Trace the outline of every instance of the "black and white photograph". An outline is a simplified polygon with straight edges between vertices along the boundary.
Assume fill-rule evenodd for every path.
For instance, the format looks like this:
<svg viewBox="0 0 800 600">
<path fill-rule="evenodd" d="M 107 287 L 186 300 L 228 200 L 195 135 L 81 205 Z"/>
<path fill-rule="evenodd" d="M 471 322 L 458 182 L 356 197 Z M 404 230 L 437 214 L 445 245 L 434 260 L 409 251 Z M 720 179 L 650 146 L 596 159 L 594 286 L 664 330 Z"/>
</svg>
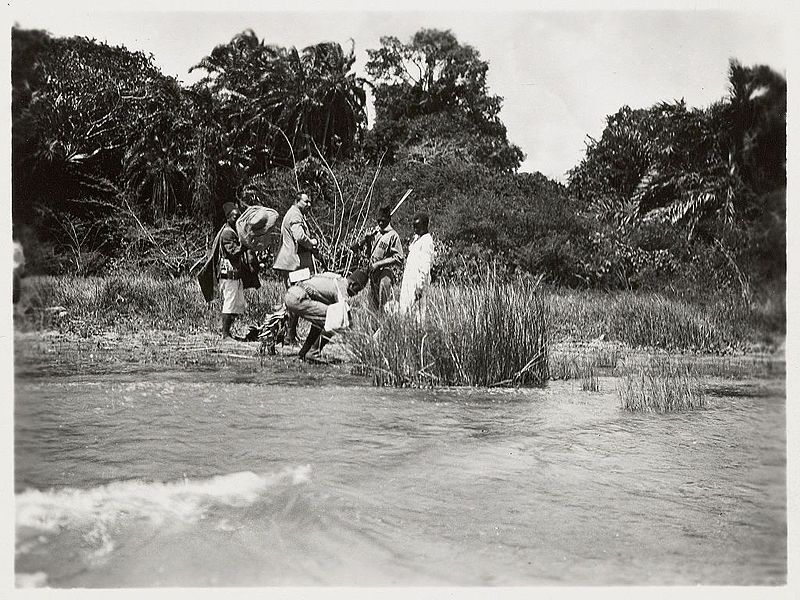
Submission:
<svg viewBox="0 0 800 600">
<path fill-rule="evenodd" d="M 793 412 L 787 402 L 787 309 L 793 288 L 791 224 L 787 230 L 787 167 L 794 144 L 786 83 L 799 19 L 789 4 L 768 2 L 468 3 L 161 2 L 7 2 L 4 234 L 7 243 L 5 345 L 6 571 L 10 593 L 50 592 L 226 593 L 422 597 L 626 594 L 786 598 L 793 597 Z"/>
</svg>

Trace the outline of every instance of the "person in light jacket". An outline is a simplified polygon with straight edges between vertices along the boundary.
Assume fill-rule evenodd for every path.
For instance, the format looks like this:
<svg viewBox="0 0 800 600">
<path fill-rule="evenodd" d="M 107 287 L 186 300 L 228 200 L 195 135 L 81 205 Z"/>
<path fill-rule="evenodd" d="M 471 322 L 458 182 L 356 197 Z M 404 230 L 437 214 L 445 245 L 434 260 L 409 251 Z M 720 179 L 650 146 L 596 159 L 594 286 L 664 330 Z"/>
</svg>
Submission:
<svg viewBox="0 0 800 600">
<path fill-rule="evenodd" d="M 309 268 L 312 274 L 315 272 L 314 257 L 319 256 L 318 241 L 312 237 L 305 216 L 312 208 L 311 198 L 305 193 L 298 193 L 293 204 L 287 211 L 282 221 L 281 228 L 281 246 L 272 267 L 281 277 L 287 289 L 290 285 L 289 273 L 298 269 Z M 298 344 L 296 329 L 299 317 L 290 310 L 285 343 Z"/>
</svg>

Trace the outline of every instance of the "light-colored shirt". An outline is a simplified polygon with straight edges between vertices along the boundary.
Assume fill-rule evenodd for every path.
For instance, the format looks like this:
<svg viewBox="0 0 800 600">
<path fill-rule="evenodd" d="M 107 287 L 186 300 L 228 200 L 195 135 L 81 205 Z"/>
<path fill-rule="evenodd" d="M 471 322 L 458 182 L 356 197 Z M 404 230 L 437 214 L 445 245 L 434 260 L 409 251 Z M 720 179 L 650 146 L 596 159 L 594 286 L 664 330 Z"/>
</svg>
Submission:
<svg viewBox="0 0 800 600">
<path fill-rule="evenodd" d="M 282 221 L 281 228 L 282 243 L 273 265 L 274 269 L 289 271 L 313 266 L 313 256 L 311 252 L 313 246 L 308 225 L 304 216 L 296 205 L 292 205 L 287 211 Z"/>
<path fill-rule="evenodd" d="M 314 276 L 309 279 L 294 284 L 305 289 L 310 298 L 328 305 L 338 302 L 340 297 L 347 298 L 347 279 L 335 273 L 330 272 L 326 272 Z"/>
<path fill-rule="evenodd" d="M 377 230 L 373 236 L 373 242 L 370 262 L 392 258 L 393 260 L 389 263 L 372 272 L 370 275 L 371 281 L 377 281 L 386 276 L 390 276 L 394 282 L 399 275 L 399 269 L 402 265 L 404 257 L 404 253 L 401 240 L 397 232 L 390 225 L 384 230 Z"/>
<path fill-rule="evenodd" d="M 430 272 L 433 259 L 435 255 L 435 247 L 431 233 L 426 233 L 421 236 L 415 235 L 409 246 L 408 254 L 401 284 L 400 299 L 400 307 L 409 307 L 414 302 L 417 290 L 422 289 L 430 283 Z"/>
</svg>

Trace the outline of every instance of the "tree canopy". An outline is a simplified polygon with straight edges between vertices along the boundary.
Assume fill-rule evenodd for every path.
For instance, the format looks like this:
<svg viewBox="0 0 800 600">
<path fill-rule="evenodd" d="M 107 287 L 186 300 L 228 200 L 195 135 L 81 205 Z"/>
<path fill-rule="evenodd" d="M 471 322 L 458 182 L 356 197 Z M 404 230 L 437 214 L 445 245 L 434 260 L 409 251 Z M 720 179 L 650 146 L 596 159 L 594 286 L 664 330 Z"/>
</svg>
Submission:
<svg viewBox="0 0 800 600">
<path fill-rule="evenodd" d="M 708 219 L 718 219 L 729 224 L 755 216 L 759 209 L 753 205 L 760 196 L 785 185 L 785 153 L 786 81 L 766 66 L 747 68 L 732 60 L 729 67 L 730 95 L 704 109 L 688 108 L 684 101 L 659 103 L 647 109 L 634 110 L 626 106 L 607 118 L 607 124 L 599 141 L 589 137 L 585 158 L 569 174 L 569 189 L 578 198 L 590 204 L 600 216 L 619 223 L 658 211 L 673 222 L 686 224 L 691 236 L 699 224 Z"/>
<path fill-rule="evenodd" d="M 508 141 L 506 129 L 499 117 L 503 98 L 489 93 L 486 77 L 489 66 L 472 46 L 461 44 L 451 32 L 432 29 L 421 29 L 406 44 L 393 36 L 381 37 L 381 48 L 368 51 L 369 59 L 366 68 L 374 84 L 376 120 L 373 130 L 375 146 L 395 154 L 400 147 L 409 147 L 409 155 L 423 161 L 456 158 L 510 172 L 517 170 L 524 156 L 520 149 Z"/>
<path fill-rule="evenodd" d="M 263 43 L 250 29 L 235 36 L 229 43 L 216 46 L 211 53 L 191 69 L 204 69 L 208 74 L 194 86 L 194 90 L 208 89 L 213 96 L 218 120 L 226 124 L 222 133 L 228 140 L 232 160 L 251 170 L 261 170 L 274 163 L 289 166 L 307 156 L 316 156 L 318 151 L 327 158 L 352 153 L 366 125 L 366 95 L 362 80 L 352 72 L 355 57 L 353 47 L 346 53 L 338 43 L 323 42 L 298 50 Z"/>
<path fill-rule="evenodd" d="M 41 31 L 22 31 L 14 29 L 12 33 L 12 51 L 14 96 L 12 152 L 14 157 L 13 184 L 15 207 L 24 211 L 33 199 L 57 204 L 86 197 L 100 197 L 112 201 L 128 190 L 130 183 L 135 188 L 144 182 L 144 174 L 127 181 L 124 173 L 137 150 L 164 154 L 185 152 L 177 137 L 182 112 L 182 90 L 174 79 L 163 75 L 148 56 L 81 37 L 53 38 Z M 161 198 L 162 204 L 171 202 Z"/>
<path fill-rule="evenodd" d="M 459 42 L 451 31 L 422 29 L 405 42 L 391 36 L 382 38 L 380 48 L 368 50 L 367 81 L 356 75 L 354 49 L 325 41 L 298 50 L 265 43 L 250 29 L 215 47 L 195 65 L 205 76 L 187 88 L 159 71 L 150 55 L 80 37 L 56 38 L 42 31 L 13 28 L 12 33 L 12 221 L 34 230 L 39 238 L 32 246 L 45 258 L 30 261 L 52 271 L 68 268 L 85 274 L 137 255 L 170 257 L 163 244 L 173 244 L 177 258 L 167 261 L 170 273 L 184 272 L 204 250 L 202 238 L 221 221 L 223 201 L 262 202 L 283 211 L 299 187 L 318 197 L 313 225 L 331 248 L 345 249 L 350 235 L 369 224 L 370 209 L 415 188 L 396 224 L 407 232 L 415 209 L 430 212 L 443 253 L 436 270 L 454 277 L 483 272 L 490 262 L 509 272 L 528 271 L 556 284 L 605 287 L 646 285 L 681 274 L 689 281 L 719 272 L 743 281 L 742 270 L 779 277 L 785 228 L 786 79 L 765 66 L 747 67 L 729 62 L 729 94 L 706 108 L 691 108 L 682 101 L 663 102 L 644 108 L 623 107 L 608 117 L 602 136 L 588 139 L 585 157 L 570 172 L 566 187 L 537 174 L 516 173 L 523 157 L 499 117 L 503 99 L 490 93 L 487 80 L 489 66 L 474 47 Z M 366 88 L 372 86 L 377 117 L 367 129 Z M 333 252 L 336 265 L 348 263 L 344 252 Z"/>
</svg>

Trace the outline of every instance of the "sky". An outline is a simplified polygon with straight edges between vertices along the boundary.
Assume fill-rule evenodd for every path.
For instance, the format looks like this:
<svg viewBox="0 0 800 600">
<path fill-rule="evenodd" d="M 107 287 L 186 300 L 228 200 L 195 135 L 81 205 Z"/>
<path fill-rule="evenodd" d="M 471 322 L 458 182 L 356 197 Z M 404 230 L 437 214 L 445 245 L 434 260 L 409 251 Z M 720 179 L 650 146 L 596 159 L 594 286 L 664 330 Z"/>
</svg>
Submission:
<svg viewBox="0 0 800 600">
<path fill-rule="evenodd" d="M 453 3 L 435 4 L 437 11 L 419 9 L 427 4 L 405 1 L 403 10 L 365 10 L 357 4 L 337 3 L 321 12 L 313 2 L 301 1 L 266 4 L 275 8 L 267 11 L 250 2 L 226 3 L 191 3 L 197 10 L 186 10 L 181 4 L 145 1 L 104 3 L 102 10 L 79 2 L 51 4 L 29 1 L 11 7 L 12 22 L 23 28 L 42 28 L 57 36 L 80 35 L 152 54 L 161 71 L 189 84 L 203 75 L 203 70 L 188 70 L 213 49 L 249 27 L 264 42 L 299 48 L 322 41 L 336 41 L 349 48 L 353 39 L 357 60 L 355 70 L 363 76 L 368 49 L 380 48 L 380 36 L 393 35 L 406 42 L 420 28 L 450 29 L 461 43 L 472 45 L 489 64 L 488 78 L 489 92 L 505 98 L 500 117 L 507 127 L 509 139 L 526 153 L 521 171 L 539 171 L 549 177 L 565 182 L 567 171 L 581 161 L 588 136 L 599 137 L 607 117 L 624 105 L 646 108 L 657 102 L 684 99 L 690 106 L 705 107 L 726 95 L 728 59 L 736 58 L 745 65 L 765 64 L 786 75 L 789 24 L 780 10 L 772 10 L 771 2 L 752 4 L 733 2 L 736 11 L 697 10 L 705 2 L 677 3 L 681 10 L 610 10 L 619 6 L 638 6 L 626 2 L 606 4 L 603 11 L 582 10 L 579 5 L 567 3 L 568 10 L 551 11 L 544 5 L 500 2 L 465 3 L 460 11 Z"/>
</svg>

